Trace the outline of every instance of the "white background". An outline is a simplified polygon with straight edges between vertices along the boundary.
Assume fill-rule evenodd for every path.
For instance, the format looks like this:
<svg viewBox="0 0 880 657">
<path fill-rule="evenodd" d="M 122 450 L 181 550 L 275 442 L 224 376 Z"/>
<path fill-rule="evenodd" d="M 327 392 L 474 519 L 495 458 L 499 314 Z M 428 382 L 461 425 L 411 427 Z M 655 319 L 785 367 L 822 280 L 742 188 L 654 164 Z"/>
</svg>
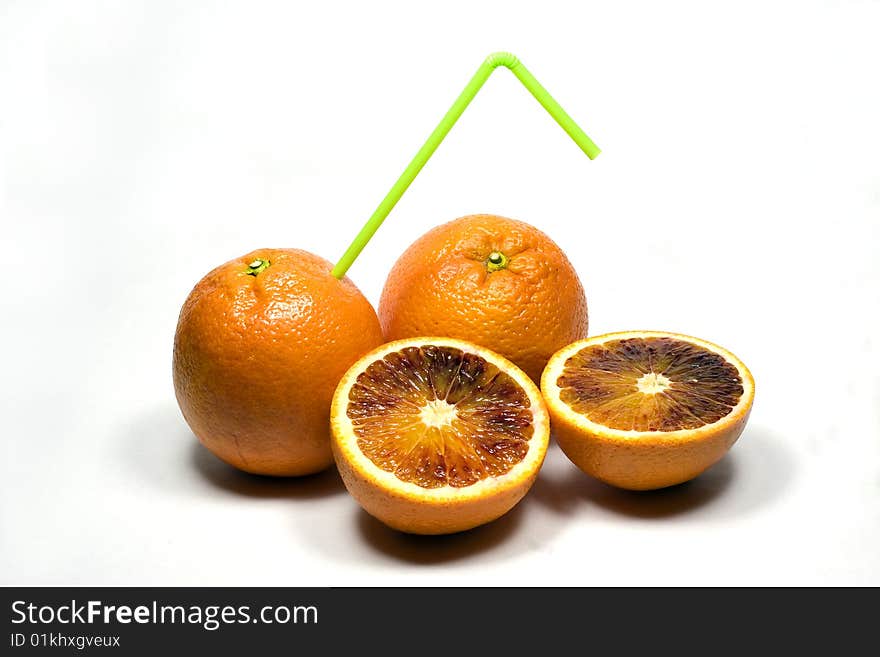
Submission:
<svg viewBox="0 0 880 657">
<path fill-rule="evenodd" d="M 880 584 L 879 222 L 880 218 L 880 2 L 518 2 L 492 3 L 285 2 L 89 3 L 4 2 L 0 10 L 0 212 L 3 257 L 0 500 L 0 584 L 414 585 L 431 584 Z M 349 273 L 374 304 L 394 258 L 415 238 L 438 223 L 473 212 L 495 212 L 537 224 L 567 251 L 588 290 L 592 333 L 649 327 L 690 333 L 725 345 L 748 363 L 758 382 L 750 426 L 727 458 L 692 484 L 653 494 L 622 493 L 589 481 L 554 448 L 532 493 L 507 517 L 481 530 L 445 538 L 406 537 L 386 529 L 361 511 L 332 472 L 299 481 L 267 480 L 238 474 L 201 449 L 175 407 L 170 374 L 171 342 L 180 305 L 197 280 L 215 265 L 258 247 L 301 247 L 333 260 L 338 257 L 487 53 L 501 48 L 515 52 L 605 152 L 591 163 L 505 70 L 497 71 Z"/>
</svg>

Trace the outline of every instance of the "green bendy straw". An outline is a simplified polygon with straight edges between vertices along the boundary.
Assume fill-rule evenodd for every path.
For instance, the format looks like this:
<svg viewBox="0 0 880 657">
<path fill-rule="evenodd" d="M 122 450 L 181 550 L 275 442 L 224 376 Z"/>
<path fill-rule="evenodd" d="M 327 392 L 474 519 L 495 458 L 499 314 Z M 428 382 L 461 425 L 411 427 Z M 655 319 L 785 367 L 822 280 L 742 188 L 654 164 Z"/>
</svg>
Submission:
<svg viewBox="0 0 880 657">
<path fill-rule="evenodd" d="M 373 213 L 332 270 L 333 277 L 341 279 L 435 151 L 494 70 L 501 65 L 508 68 L 533 96 L 539 102 L 591 160 L 596 158 L 601 151 L 549 93 L 513 54 L 506 52 L 496 52 L 487 57 L 434 130 Z"/>
</svg>

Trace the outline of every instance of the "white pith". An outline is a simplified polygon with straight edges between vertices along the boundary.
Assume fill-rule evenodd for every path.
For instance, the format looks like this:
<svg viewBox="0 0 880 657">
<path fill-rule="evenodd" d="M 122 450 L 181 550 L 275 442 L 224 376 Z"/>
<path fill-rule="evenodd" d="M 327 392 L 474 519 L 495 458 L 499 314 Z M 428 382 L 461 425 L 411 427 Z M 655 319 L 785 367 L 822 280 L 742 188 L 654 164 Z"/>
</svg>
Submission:
<svg viewBox="0 0 880 657">
<path fill-rule="evenodd" d="M 671 382 L 665 375 L 649 372 L 638 379 L 636 383 L 639 392 L 652 395 L 662 392 L 669 387 Z"/>
<path fill-rule="evenodd" d="M 429 401 L 421 410 L 420 415 L 421 422 L 427 427 L 433 427 L 442 428 L 450 425 L 456 417 L 456 407 L 445 400 L 438 399 Z"/>
</svg>

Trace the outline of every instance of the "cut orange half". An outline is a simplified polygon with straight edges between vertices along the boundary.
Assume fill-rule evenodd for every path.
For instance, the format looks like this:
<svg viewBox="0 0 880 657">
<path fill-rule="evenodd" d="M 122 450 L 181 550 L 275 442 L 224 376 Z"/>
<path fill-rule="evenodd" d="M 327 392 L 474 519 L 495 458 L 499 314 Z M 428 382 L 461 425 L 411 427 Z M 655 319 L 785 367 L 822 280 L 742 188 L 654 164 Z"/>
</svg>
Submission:
<svg viewBox="0 0 880 657">
<path fill-rule="evenodd" d="M 554 436 L 567 457 L 586 473 L 612 485 L 633 490 L 649 490 L 678 484 L 692 479 L 720 460 L 742 433 L 754 399 L 754 381 L 748 369 L 735 355 L 717 345 L 689 336 L 664 332 L 638 331 L 603 335 L 576 342 L 555 353 L 542 374 L 541 387 L 551 415 Z"/>
<path fill-rule="evenodd" d="M 332 441 L 335 460 L 347 489 L 367 512 L 393 528 L 410 533 L 443 534 L 466 530 L 496 519 L 511 509 L 529 490 L 543 461 L 549 440 L 549 417 L 539 390 L 524 372 L 500 355 L 465 341 L 430 337 L 393 341 L 365 355 L 346 372 L 336 389 L 331 408 Z"/>
</svg>

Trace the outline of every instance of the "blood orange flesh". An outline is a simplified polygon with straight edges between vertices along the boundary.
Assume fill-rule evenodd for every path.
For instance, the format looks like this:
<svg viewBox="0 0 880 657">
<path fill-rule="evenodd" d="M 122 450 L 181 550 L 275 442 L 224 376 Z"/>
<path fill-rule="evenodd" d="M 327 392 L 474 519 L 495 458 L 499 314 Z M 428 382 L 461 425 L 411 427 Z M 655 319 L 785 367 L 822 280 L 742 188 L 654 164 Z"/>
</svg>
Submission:
<svg viewBox="0 0 880 657">
<path fill-rule="evenodd" d="M 423 344 L 401 348 L 376 360 L 360 373 L 349 391 L 346 411 L 362 453 L 378 467 L 402 480 L 428 489 L 446 486 L 462 489 L 486 478 L 504 475 L 525 458 L 534 430 L 532 404 L 526 392 L 511 376 L 479 355 L 444 345 Z"/>
<path fill-rule="evenodd" d="M 560 399 L 578 413 L 603 426 L 624 431 L 673 431 L 698 428 L 716 422 L 730 413 L 738 403 L 744 391 L 742 379 L 736 366 L 717 353 L 699 345 L 672 337 L 640 337 L 611 340 L 585 347 L 568 358 L 557 381 Z"/>
</svg>

